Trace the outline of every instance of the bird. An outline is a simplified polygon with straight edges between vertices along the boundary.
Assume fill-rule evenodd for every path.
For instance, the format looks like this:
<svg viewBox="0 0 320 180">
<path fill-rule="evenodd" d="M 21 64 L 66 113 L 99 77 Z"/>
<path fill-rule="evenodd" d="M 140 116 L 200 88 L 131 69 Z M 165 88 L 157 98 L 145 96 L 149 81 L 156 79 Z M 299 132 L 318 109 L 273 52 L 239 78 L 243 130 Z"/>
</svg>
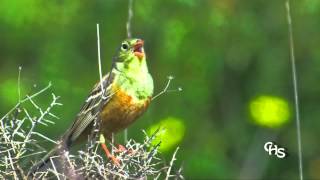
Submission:
<svg viewBox="0 0 320 180">
<path fill-rule="evenodd" d="M 100 121 L 98 132 L 103 139 L 106 138 L 111 141 L 112 135 L 126 128 L 145 112 L 151 102 L 154 86 L 153 79 L 148 69 L 144 47 L 144 40 L 137 38 L 130 38 L 124 40 L 121 44 L 116 55 L 113 59 L 111 69 L 101 80 L 96 83 L 80 109 L 69 129 L 61 136 L 61 141 L 64 145 L 64 148 L 69 149 L 74 145 L 84 141 L 88 138 L 94 127 L 95 118 L 99 117 Z M 32 177 L 37 172 L 41 170 L 42 171 L 48 167 L 50 163 L 50 158 L 58 154 L 59 146 L 55 146 L 44 158 L 34 165 L 32 167 L 28 174 L 28 177 Z M 119 162 L 109 151 L 104 143 L 102 143 L 102 147 L 106 154 L 115 164 L 119 164 Z"/>
</svg>

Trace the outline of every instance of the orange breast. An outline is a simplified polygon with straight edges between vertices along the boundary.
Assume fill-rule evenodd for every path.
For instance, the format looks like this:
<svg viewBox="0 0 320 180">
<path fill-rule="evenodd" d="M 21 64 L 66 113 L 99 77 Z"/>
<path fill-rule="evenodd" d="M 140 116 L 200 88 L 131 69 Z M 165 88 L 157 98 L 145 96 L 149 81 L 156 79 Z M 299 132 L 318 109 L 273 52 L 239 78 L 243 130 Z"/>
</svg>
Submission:
<svg viewBox="0 0 320 180">
<path fill-rule="evenodd" d="M 106 137 L 111 138 L 112 133 L 115 133 L 127 127 L 137 119 L 146 109 L 149 104 L 150 100 L 150 98 L 143 103 L 136 103 L 131 96 L 130 96 L 123 91 L 121 89 L 117 88 L 118 89 L 111 99 L 106 105 L 103 109 L 101 113 L 101 130 L 104 134 Z"/>
</svg>

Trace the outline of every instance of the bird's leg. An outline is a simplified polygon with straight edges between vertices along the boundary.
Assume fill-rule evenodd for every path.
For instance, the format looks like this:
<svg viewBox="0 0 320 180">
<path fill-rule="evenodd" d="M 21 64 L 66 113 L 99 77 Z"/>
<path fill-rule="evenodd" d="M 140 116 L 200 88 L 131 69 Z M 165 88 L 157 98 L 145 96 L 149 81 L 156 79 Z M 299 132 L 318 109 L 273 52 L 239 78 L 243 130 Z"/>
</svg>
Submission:
<svg viewBox="0 0 320 180">
<path fill-rule="evenodd" d="M 120 160 L 115 157 L 115 156 L 111 154 L 106 145 L 104 135 L 102 134 L 100 134 L 100 138 L 99 140 L 101 144 L 102 148 L 105 152 L 107 157 L 112 160 L 112 161 L 115 165 L 120 166 Z"/>
</svg>

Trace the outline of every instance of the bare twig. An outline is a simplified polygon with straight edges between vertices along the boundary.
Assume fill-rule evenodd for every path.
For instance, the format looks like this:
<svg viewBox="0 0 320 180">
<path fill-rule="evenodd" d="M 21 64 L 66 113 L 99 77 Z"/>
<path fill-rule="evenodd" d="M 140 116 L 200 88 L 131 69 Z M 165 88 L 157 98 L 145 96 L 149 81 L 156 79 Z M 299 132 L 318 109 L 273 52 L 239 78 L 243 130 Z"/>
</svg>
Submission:
<svg viewBox="0 0 320 180">
<path fill-rule="evenodd" d="M 169 168 L 168 168 L 166 176 L 166 180 L 168 180 L 170 176 L 172 167 L 173 167 L 173 164 L 176 159 L 176 155 L 179 149 L 179 147 L 177 147 L 170 162 Z"/>
<path fill-rule="evenodd" d="M 180 87 L 176 89 L 170 90 L 168 89 L 170 85 L 171 81 L 175 78 L 172 76 L 168 76 L 168 78 L 167 76 L 168 80 L 164 89 L 159 93 L 157 95 L 153 96 L 152 100 L 156 99 L 156 98 L 165 93 L 172 92 L 178 92 L 176 91 L 181 92 L 182 90 L 182 88 Z"/>
<path fill-rule="evenodd" d="M 19 67 L 18 82 L 18 101 L 20 104 L 21 98 L 21 86 L 20 88 L 21 84 L 20 85 L 21 81 L 20 83 L 21 80 L 21 72 L 22 68 L 20 65 Z"/>
<path fill-rule="evenodd" d="M 131 23 L 133 15 L 133 9 L 132 11 L 133 5 L 133 0 L 127 0 L 129 1 L 128 4 L 128 18 L 126 23 L 127 37 L 130 38 L 131 38 Z"/>
<path fill-rule="evenodd" d="M 302 156 L 301 129 L 300 125 L 301 119 L 300 121 L 299 103 L 298 92 L 297 75 L 295 59 L 294 43 L 292 25 L 292 21 L 290 9 L 290 0 L 287 0 L 285 4 L 287 13 L 288 32 L 289 34 L 290 53 L 290 57 L 292 73 L 292 78 L 294 90 L 295 111 L 296 120 L 297 140 L 298 147 L 299 167 L 299 172 L 300 180 L 303 180 L 303 163 Z"/>
<path fill-rule="evenodd" d="M 12 114 L 12 111 L 17 110 L 17 109 L 21 103 L 23 103 L 29 100 L 30 99 L 32 99 L 37 96 L 44 92 L 52 86 L 51 81 L 46 87 L 34 94 L 29 97 L 26 98 L 17 103 L 14 107 L 5 114 L 0 120 L 1 121 L 5 119 L 11 112 Z"/>
<path fill-rule="evenodd" d="M 127 38 L 131 38 L 132 36 L 131 29 L 131 25 L 133 14 L 133 0 L 128 0 L 128 18 L 126 24 Z M 127 127 L 124 131 L 124 142 L 126 143 L 128 140 L 128 131 Z"/>
<path fill-rule="evenodd" d="M 104 98 L 105 94 L 105 90 L 103 86 L 103 78 L 102 73 L 101 60 L 100 45 L 100 37 L 99 28 L 99 24 L 95 25 L 97 26 L 97 41 L 98 57 L 98 61 L 99 71 L 100 85 L 102 93 L 102 98 Z"/>
</svg>

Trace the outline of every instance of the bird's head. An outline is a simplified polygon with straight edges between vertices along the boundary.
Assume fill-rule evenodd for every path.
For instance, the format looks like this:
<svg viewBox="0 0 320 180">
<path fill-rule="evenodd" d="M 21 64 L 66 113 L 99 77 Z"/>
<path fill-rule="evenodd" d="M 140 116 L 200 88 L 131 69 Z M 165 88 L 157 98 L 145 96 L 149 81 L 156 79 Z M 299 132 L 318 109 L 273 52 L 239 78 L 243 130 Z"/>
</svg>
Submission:
<svg viewBox="0 0 320 180">
<path fill-rule="evenodd" d="M 128 39 L 123 41 L 120 47 L 119 53 L 119 57 L 117 57 L 121 59 L 121 61 L 138 61 L 136 60 L 141 61 L 145 59 L 144 45 L 144 41 L 140 39 Z"/>
<path fill-rule="evenodd" d="M 144 41 L 141 39 L 134 38 L 130 39 L 127 39 L 122 42 L 119 51 L 115 64 L 116 68 L 123 71 L 124 70 L 130 70 L 139 71 L 145 68 L 146 68 L 146 60 L 144 48 Z"/>
</svg>

